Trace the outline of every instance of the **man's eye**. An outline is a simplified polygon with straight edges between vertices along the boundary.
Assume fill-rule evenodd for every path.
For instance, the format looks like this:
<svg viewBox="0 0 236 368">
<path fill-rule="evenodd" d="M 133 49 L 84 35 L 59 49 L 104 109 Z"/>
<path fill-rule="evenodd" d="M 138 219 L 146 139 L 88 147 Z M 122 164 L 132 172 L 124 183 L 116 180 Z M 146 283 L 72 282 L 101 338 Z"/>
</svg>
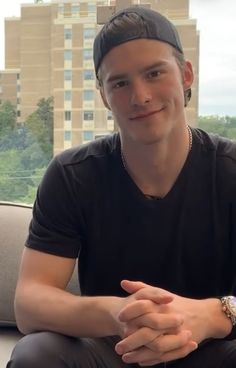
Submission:
<svg viewBox="0 0 236 368">
<path fill-rule="evenodd" d="M 113 87 L 114 88 L 116 89 L 121 88 L 127 85 L 129 83 L 126 81 L 118 81 L 120 82 L 116 82 Z"/>
<path fill-rule="evenodd" d="M 149 72 L 148 75 L 149 78 L 154 78 L 158 77 L 161 73 L 159 70 L 156 70 Z"/>
</svg>

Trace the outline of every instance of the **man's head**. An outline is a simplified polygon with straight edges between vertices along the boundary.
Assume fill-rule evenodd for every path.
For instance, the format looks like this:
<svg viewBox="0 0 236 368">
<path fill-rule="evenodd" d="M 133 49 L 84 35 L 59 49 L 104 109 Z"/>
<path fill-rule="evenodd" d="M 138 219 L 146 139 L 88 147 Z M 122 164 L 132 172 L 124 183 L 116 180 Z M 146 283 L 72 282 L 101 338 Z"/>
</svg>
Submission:
<svg viewBox="0 0 236 368">
<path fill-rule="evenodd" d="M 182 70 L 184 63 L 184 57 L 182 45 L 177 31 L 173 24 L 169 20 L 159 13 L 148 8 L 134 6 L 122 10 L 113 15 L 103 27 L 97 35 L 94 42 L 94 63 L 96 75 L 100 84 L 101 80 L 99 77 L 99 69 L 104 58 L 113 48 L 126 42 L 138 39 L 151 39 L 161 41 L 167 43 L 173 47 L 173 51 L 180 69 Z M 191 96 L 191 89 L 188 89 L 185 93 L 185 104 L 186 106 Z"/>
</svg>

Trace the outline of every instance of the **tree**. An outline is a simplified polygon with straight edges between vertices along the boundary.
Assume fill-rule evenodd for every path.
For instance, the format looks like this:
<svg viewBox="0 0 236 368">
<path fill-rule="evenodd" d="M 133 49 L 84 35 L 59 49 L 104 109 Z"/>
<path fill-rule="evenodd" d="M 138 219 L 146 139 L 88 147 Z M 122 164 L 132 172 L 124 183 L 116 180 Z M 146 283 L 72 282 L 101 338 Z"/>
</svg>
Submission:
<svg viewBox="0 0 236 368">
<path fill-rule="evenodd" d="M 214 133 L 219 135 L 225 137 L 232 139 L 236 139 L 236 117 L 224 116 L 213 115 L 209 116 L 200 116 L 198 120 L 198 127 L 208 132 Z"/>
<path fill-rule="evenodd" d="M 16 127 L 16 108 L 11 102 L 7 101 L 0 105 L 0 151 L 3 151 L 12 148 L 12 137 L 14 134 Z"/>
<path fill-rule="evenodd" d="M 45 161 L 49 162 L 53 155 L 53 97 L 46 98 L 48 99 L 43 98 L 39 101 L 37 105 L 38 107 L 36 111 L 29 116 L 25 123 L 26 128 L 29 133 L 31 140 L 32 144 L 37 143 L 40 150 L 44 153 Z"/>
<path fill-rule="evenodd" d="M 0 200 L 9 201 L 17 201 L 31 203 L 34 201 L 36 190 L 40 180 L 53 154 L 53 113 L 52 98 L 40 100 L 37 106 L 37 110 L 32 114 L 22 126 L 18 127 L 16 121 L 16 115 L 14 106 L 10 103 L 4 103 L 0 109 Z"/>
</svg>

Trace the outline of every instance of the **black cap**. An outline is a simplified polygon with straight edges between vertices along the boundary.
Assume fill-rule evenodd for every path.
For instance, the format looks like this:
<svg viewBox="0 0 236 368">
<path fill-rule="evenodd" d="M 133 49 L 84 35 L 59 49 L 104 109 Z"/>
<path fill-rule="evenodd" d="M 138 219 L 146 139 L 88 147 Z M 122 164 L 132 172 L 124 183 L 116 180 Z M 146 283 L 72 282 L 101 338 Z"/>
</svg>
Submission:
<svg viewBox="0 0 236 368">
<path fill-rule="evenodd" d="M 95 72 L 97 73 L 101 63 L 106 54 L 113 48 L 123 43 L 136 39 L 144 38 L 149 39 L 153 39 L 168 43 L 178 50 L 182 54 L 183 50 L 178 33 L 174 25 L 165 17 L 156 11 L 148 8 L 138 6 L 134 6 L 122 10 L 114 14 L 105 24 L 99 32 L 94 40 L 93 53 Z M 141 18 L 143 26 L 138 29 L 134 29 L 134 27 L 130 27 L 130 29 L 120 27 L 118 32 L 110 32 L 110 26 L 113 22 L 115 24 L 116 19 L 120 19 L 133 13 Z"/>
</svg>

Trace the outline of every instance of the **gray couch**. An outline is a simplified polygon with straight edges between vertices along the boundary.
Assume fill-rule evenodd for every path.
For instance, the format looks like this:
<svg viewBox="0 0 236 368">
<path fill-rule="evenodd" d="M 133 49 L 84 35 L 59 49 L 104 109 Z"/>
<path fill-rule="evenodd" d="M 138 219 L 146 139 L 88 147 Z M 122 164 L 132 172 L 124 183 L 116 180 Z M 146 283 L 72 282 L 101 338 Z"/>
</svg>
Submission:
<svg viewBox="0 0 236 368">
<path fill-rule="evenodd" d="M 28 228 L 32 213 L 32 207 L 23 205 L 10 203 L 0 202 L 0 368 L 5 368 L 13 347 L 22 335 L 21 335 L 16 326 L 13 305 L 16 283 L 21 256 L 27 234 Z M 68 286 L 68 289 L 75 294 L 79 294 L 79 285 L 75 271 L 71 280 Z"/>
</svg>

